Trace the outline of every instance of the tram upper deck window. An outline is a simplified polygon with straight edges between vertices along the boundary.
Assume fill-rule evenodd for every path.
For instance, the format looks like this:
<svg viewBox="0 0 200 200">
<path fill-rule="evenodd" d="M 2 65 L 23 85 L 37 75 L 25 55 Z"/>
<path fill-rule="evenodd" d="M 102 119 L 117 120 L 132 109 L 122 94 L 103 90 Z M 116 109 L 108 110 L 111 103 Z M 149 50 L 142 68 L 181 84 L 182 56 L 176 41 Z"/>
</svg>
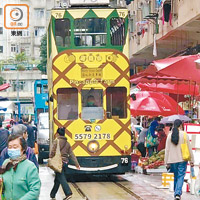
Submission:
<svg viewBox="0 0 200 200">
<path fill-rule="evenodd" d="M 82 101 L 82 115 L 81 115 L 83 120 L 89 120 L 94 119 L 94 120 L 98 119 L 102 119 L 104 118 L 103 103 L 103 90 L 101 89 L 93 89 L 87 90 L 85 89 L 81 91 Z"/>
<path fill-rule="evenodd" d="M 70 46 L 70 34 L 71 36 L 70 20 L 68 19 L 56 19 L 55 22 L 55 34 L 56 44 L 57 46 L 68 47 Z"/>
<path fill-rule="evenodd" d="M 106 89 L 106 93 L 107 109 L 107 118 L 126 118 L 127 116 L 127 89 L 124 87 L 109 87 Z"/>
<path fill-rule="evenodd" d="M 111 43 L 112 45 L 121 46 L 125 44 L 125 38 L 126 40 L 125 33 L 125 20 L 122 18 L 111 18 L 110 23 L 110 31 Z"/>
<path fill-rule="evenodd" d="M 59 88 L 57 91 L 57 101 L 58 107 L 57 105 L 58 119 L 61 120 L 74 120 L 78 118 L 78 90 L 75 88 Z"/>
<path fill-rule="evenodd" d="M 107 35 L 106 28 L 106 19 L 100 18 L 88 18 L 84 19 L 75 19 L 74 30 L 74 36 L 75 34 L 74 42 L 75 46 L 105 46 L 106 44 L 106 39 Z"/>
</svg>

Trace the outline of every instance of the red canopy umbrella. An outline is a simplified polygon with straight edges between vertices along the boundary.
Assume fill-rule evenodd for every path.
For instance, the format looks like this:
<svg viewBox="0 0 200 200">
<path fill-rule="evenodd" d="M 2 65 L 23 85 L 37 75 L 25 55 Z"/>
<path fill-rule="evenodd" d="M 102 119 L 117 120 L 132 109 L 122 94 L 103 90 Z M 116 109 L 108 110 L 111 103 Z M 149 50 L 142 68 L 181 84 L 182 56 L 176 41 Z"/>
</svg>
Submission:
<svg viewBox="0 0 200 200">
<path fill-rule="evenodd" d="M 7 84 L 0 85 L 0 91 L 4 90 L 10 87 L 10 84 L 9 83 L 5 83 Z"/>
<path fill-rule="evenodd" d="M 175 77 L 184 79 L 197 82 L 198 83 L 200 83 L 200 68 L 199 70 L 195 61 L 200 57 L 199 55 L 191 55 L 189 56 L 183 56 L 168 58 L 163 59 L 154 61 L 153 62 L 145 71 L 145 75 L 146 74 L 152 75 L 150 74 L 156 75 L 154 74 L 161 75 L 173 76 Z"/>
<path fill-rule="evenodd" d="M 143 91 L 151 91 L 164 92 L 176 94 L 182 94 L 186 95 L 189 94 L 194 96 L 198 96 L 199 94 L 199 86 L 197 85 L 193 85 L 179 84 L 175 84 L 165 83 L 167 84 L 161 83 L 157 83 L 159 84 L 153 83 L 139 83 L 138 85 L 137 83 L 137 88 L 141 89 Z"/>
<path fill-rule="evenodd" d="M 132 116 L 144 115 L 155 116 L 161 115 L 163 116 L 167 116 L 175 114 L 184 114 L 184 112 L 182 108 L 170 97 L 161 93 L 144 91 L 139 91 L 141 92 L 136 93 L 136 99 L 135 101 L 131 99 L 131 112 Z"/>
</svg>

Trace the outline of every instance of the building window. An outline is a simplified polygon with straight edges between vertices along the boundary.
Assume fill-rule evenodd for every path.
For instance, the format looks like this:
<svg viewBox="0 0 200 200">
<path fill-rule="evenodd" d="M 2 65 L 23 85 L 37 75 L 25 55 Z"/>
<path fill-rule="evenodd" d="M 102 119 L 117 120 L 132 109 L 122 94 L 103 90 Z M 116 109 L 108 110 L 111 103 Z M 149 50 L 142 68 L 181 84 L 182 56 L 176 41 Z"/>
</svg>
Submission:
<svg viewBox="0 0 200 200">
<path fill-rule="evenodd" d="M 23 51 L 23 53 L 24 51 L 27 56 L 30 55 L 30 47 L 28 46 L 24 46 L 22 47 Z"/>
<path fill-rule="evenodd" d="M 132 33 L 136 31 L 136 26 L 135 17 L 133 17 L 129 19 L 130 23 L 129 24 L 131 34 Z"/>
<path fill-rule="evenodd" d="M 0 34 L 3 34 L 3 27 L 0 27 Z"/>
<path fill-rule="evenodd" d="M 44 35 L 45 33 L 45 28 L 43 27 L 35 27 L 35 29 L 34 33 L 36 37 L 40 37 Z"/>
<path fill-rule="evenodd" d="M 0 53 L 3 53 L 3 46 L 0 46 Z"/>
<path fill-rule="evenodd" d="M 11 44 L 11 52 L 16 52 L 16 45 L 15 44 Z"/>
<path fill-rule="evenodd" d="M 0 9 L 0 15 L 4 14 L 3 13 L 3 9 L 1 7 Z"/>
<path fill-rule="evenodd" d="M 34 11 L 35 18 L 38 19 L 44 18 L 44 9 L 42 8 L 35 8 Z"/>
<path fill-rule="evenodd" d="M 23 30 L 22 32 L 22 36 L 25 37 L 26 37 L 30 36 L 30 34 L 28 30 Z"/>
<path fill-rule="evenodd" d="M 145 2 L 142 7 L 142 17 L 144 18 L 149 15 L 151 7 L 150 8 L 150 3 L 146 2 Z"/>
<path fill-rule="evenodd" d="M 25 81 L 18 81 L 18 83 L 17 85 L 17 81 L 12 81 L 12 84 L 11 82 L 13 89 L 13 91 L 17 91 L 18 86 L 17 88 L 18 85 L 19 85 L 19 91 L 24 91 L 25 87 Z"/>
</svg>

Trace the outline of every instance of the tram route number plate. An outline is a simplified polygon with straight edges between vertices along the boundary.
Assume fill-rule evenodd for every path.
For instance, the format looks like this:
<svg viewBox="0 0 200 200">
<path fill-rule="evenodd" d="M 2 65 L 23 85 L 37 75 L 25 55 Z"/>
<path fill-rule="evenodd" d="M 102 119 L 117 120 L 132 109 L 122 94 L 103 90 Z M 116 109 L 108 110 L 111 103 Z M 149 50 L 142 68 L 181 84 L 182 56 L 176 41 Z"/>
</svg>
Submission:
<svg viewBox="0 0 200 200">
<path fill-rule="evenodd" d="M 95 132 L 95 134 L 81 133 L 79 134 L 74 134 L 74 140 L 112 140 L 111 134 L 109 133 L 100 133 L 96 134 Z"/>
<path fill-rule="evenodd" d="M 126 157 L 122 157 L 121 159 L 121 163 L 123 166 L 127 166 L 129 162 L 128 158 Z"/>
</svg>

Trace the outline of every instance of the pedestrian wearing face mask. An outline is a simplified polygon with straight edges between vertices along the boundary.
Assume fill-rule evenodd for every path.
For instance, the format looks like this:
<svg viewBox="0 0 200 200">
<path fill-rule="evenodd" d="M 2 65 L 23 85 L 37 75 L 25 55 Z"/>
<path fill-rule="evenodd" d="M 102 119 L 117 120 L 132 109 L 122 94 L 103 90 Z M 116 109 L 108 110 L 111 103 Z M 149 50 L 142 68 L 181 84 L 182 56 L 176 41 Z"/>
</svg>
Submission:
<svg viewBox="0 0 200 200">
<path fill-rule="evenodd" d="M 27 159 L 25 152 L 26 152 L 27 144 L 24 138 L 18 135 L 14 134 L 13 134 L 9 136 L 8 143 L 8 151 L 9 159 L 6 159 L 0 169 L 1 178 L 0 179 L 0 183 L 3 183 L 4 190 L 3 194 L 4 194 L 5 199 L 22 200 L 36 200 L 39 198 L 41 183 L 39 177 L 38 171 L 36 167 L 32 162 Z"/>
<path fill-rule="evenodd" d="M 22 124 L 18 124 L 18 125 L 13 126 L 11 130 L 11 134 L 16 134 L 22 136 L 26 141 L 28 137 L 27 131 L 27 127 L 26 126 Z M 25 152 L 28 160 L 32 161 L 39 170 L 39 167 L 38 162 L 34 153 L 31 147 L 27 147 Z M 0 165 L 1 167 L 5 159 L 9 158 L 8 152 L 8 148 L 6 146 L 6 149 L 5 147 L 1 153 L 0 160 Z"/>
</svg>

